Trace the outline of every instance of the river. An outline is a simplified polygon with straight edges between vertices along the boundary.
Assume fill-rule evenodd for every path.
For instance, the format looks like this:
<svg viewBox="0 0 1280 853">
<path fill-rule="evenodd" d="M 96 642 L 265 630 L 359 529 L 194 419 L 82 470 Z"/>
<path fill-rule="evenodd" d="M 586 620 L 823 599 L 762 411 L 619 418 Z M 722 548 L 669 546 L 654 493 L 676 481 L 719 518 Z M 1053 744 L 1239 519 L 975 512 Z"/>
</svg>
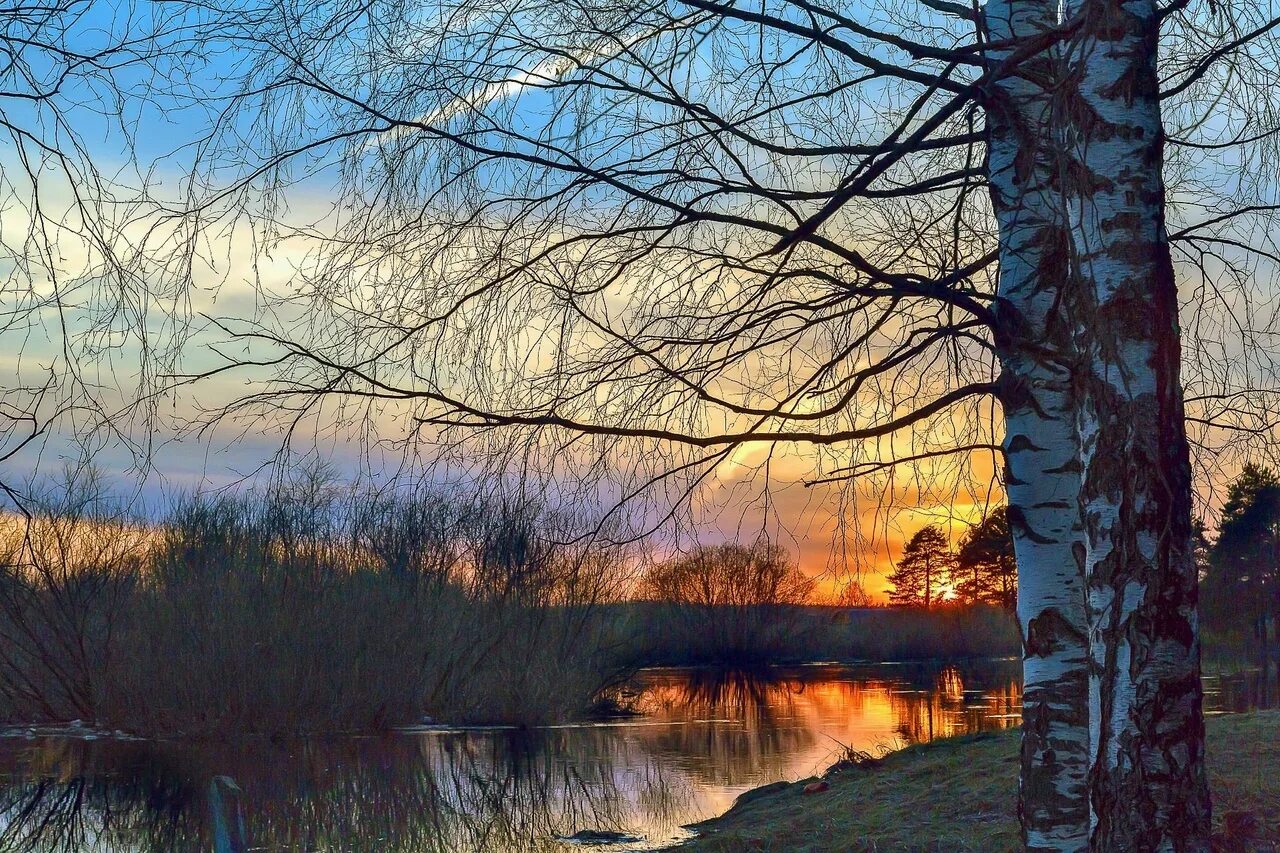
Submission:
<svg viewBox="0 0 1280 853">
<path fill-rule="evenodd" d="M 585 831 L 619 833 L 630 838 L 599 850 L 649 850 L 688 835 L 683 825 L 724 812 L 743 791 L 776 780 L 794 780 L 818 773 L 850 749 L 874 755 L 933 738 L 1016 726 L 1020 689 L 1016 659 L 955 663 L 816 664 L 746 673 L 696 669 L 643 670 L 623 691 L 641 715 L 613 721 L 528 730 L 425 727 L 372 737 L 265 739 L 193 744 L 18 730 L 0 738 L 0 852 L 14 851 L 206 851 L 214 848 L 217 813 L 235 835 L 241 822 L 250 849 L 278 851 L 345 851 L 519 853 L 582 849 L 566 839 Z M 1216 714 L 1272 704 L 1255 677 L 1206 679 L 1207 708 Z"/>
</svg>

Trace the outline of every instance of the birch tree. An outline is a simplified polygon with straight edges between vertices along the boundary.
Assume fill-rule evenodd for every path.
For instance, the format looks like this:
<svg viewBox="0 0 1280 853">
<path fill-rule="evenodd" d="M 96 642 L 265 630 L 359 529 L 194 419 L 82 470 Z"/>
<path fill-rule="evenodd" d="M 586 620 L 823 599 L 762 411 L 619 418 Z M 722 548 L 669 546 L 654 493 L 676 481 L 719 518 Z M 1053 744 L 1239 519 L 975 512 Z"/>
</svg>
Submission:
<svg viewBox="0 0 1280 853">
<path fill-rule="evenodd" d="M 1075 553 L 1083 543 L 1076 416 L 1074 328 L 1066 286 L 1070 246 L 1060 204 L 1053 92 L 1059 79 L 1059 43 L 1024 63 L 1027 72 L 998 79 L 987 107 L 989 183 L 1001 244 L 999 287 L 1001 315 L 994 339 L 1004 368 L 1005 478 L 1010 526 L 1019 565 L 1017 612 L 1023 640 L 1023 738 L 1020 753 L 1019 812 L 1028 849 L 1084 849 L 1088 838 L 1088 627 L 1083 594 L 1084 578 Z M 1021 43 L 1059 28 L 1056 2 L 988 2 L 983 15 L 991 43 Z"/>
<path fill-rule="evenodd" d="M 1157 61 L 1160 11 L 1153 2 L 1086 1 L 1064 10 L 1081 24 L 1067 51 L 1065 101 L 1063 199 L 1071 234 L 1070 275 L 1078 277 L 1076 339 L 1082 365 L 1077 419 L 1081 456 L 1080 504 L 1085 525 L 1084 559 L 1091 666 L 1089 684 L 1091 844 L 1097 849 L 1207 848 L 1209 796 L 1203 761 L 1204 739 L 1196 614 L 1197 571 L 1192 551 L 1191 469 L 1182 396 L 1177 292 L 1165 221 L 1164 140 Z"/>
<path fill-rule="evenodd" d="M 250 37 L 261 52 L 233 113 L 257 117 L 260 145 L 246 151 L 235 121 L 206 139 L 213 193 L 197 201 L 193 216 L 255 216 L 267 246 L 300 240 L 314 248 L 287 293 L 263 294 L 281 319 L 215 319 L 228 339 L 227 364 L 182 378 L 188 382 L 242 370 L 269 377 L 216 417 L 285 410 L 291 423 L 328 412 L 407 424 L 402 440 L 434 456 L 544 473 L 585 472 L 586 494 L 644 509 L 658 521 L 743 449 L 805 447 L 816 461 L 804 484 L 891 488 L 893 471 L 913 467 L 936 479 L 938 460 L 999 452 L 1018 562 L 1025 668 L 1020 813 L 1030 849 L 1203 849 L 1208 833 L 1191 544 L 1190 424 L 1202 458 L 1269 438 L 1276 366 L 1254 345 L 1270 333 L 1252 310 L 1251 287 L 1272 269 L 1269 151 L 1280 125 L 1264 82 L 1277 21 L 1263 4 L 1195 7 L 1190 2 L 991 0 L 979 11 L 942 0 L 909 5 L 799 0 L 533 4 L 459 1 L 284 5 Z M 284 198 L 315 198 L 316 181 L 340 191 L 333 207 L 289 217 Z M 1180 351 L 1174 243 L 1181 247 L 1189 346 Z M 1188 197 L 1168 204 L 1166 176 Z"/>
</svg>

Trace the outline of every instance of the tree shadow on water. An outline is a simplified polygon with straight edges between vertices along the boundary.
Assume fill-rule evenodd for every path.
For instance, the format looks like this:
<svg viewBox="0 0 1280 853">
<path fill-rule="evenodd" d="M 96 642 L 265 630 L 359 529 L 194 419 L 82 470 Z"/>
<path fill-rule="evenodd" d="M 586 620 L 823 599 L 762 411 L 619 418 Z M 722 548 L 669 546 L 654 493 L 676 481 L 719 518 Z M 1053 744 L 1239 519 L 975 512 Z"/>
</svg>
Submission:
<svg viewBox="0 0 1280 853">
<path fill-rule="evenodd" d="M 588 745 L 573 744 L 586 758 L 572 758 L 563 732 L 454 733 L 437 735 L 192 745 L 44 738 L 0 745 L 0 852 L 61 853 L 75 851 L 157 851 L 213 849 L 218 821 L 234 830 L 242 820 L 249 849 L 288 850 L 328 849 L 438 853 L 461 851 L 527 853 L 561 848 L 558 838 L 582 830 L 624 830 L 640 820 L 650 826 L 681 815 L 679 795 L 654 767 L 640 766 L 604 732 L 588 735 Z"/>
</svg>

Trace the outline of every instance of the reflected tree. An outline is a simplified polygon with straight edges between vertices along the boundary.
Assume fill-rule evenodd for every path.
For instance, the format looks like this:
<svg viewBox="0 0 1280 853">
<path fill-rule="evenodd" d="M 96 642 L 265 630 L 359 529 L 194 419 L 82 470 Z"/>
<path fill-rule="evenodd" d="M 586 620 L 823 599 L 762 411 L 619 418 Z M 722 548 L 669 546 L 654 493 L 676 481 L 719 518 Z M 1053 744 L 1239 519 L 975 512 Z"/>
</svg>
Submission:
<svg viewBox="0 0 1280 853">
<path fill-rule="evenodd" d="M 149 851 L 212 849 L 216 822 L 207 796 L 211 780 L 234 780 L 250 849 L 322 848 L 336 844 L 353 851 L 389 850 L 398 853 L 451 853 L 455 851 L 540 853 L 564 848 L 556 838 L 583 829 L 623 829 L 654 808 L 660 817 L 679 813 L 682 777 L 662 779 L 644 754 L 616 754 L 607 742 L 583 751 L 591 756 L 573 759 L 555 734 L 516 734 L 474 737 L 460 734 L 445 738 L 280 742 L 265 748 L 260 744 L 221 744 L 216 750 L 175 744 L 111 743 L 49 738 L 23 744 L 24 756 L 3 755 L 7 767 L 26 778 L 0 786 L 0 845 L 6 850 L 74 851 L 87 849 Z M 644 778 L 643 786 L 630 787 L 636 773 Z"/>
</svg>

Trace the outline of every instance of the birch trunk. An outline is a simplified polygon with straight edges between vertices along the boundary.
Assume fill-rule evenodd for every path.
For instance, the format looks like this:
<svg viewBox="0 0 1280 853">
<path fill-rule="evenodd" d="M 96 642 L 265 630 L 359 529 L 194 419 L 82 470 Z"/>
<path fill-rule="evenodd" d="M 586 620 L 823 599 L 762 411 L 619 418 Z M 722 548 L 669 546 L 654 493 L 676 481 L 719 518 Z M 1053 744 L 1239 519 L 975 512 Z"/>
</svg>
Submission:
<svg viewBox="0 0 1280 853">
<path fill-rule="evenodd" d="M 1190 465 L 1183 418 L 1176 291 L 1164 220 L 1163 145 L 1156 67 L 1159 16 L 1153 0 L 1069 0 L 1067 15 L 1081 15 L 1082 26 L 1070 44 L 1062 113 L 1066 130 L 1064 192 L 1071 221 L 1072 260 L 1083 298 L 1076 342 L 1084 358 L 1079 419 L 1083 474 L 1080 497 L 1086 532 L 1085 565 L 1090 632 L 1091 847 L 1098 850 L 1208 850 L 1209 800 L 1203 765 L 1203 725 L 1196 612 L 1197 578 L 1192 552 Z"/>
<path fill-rule="evenodd" d="M 1023 726 L 1019 802 L 1024 842 L 1030 850 L 1079 850 L 1087 848 L 1089 828 L 1087 777 L 1089 751 L 1087 627 L 1080 553 L 1084 546 L 1079 504 L 1080 476 L 1073 383 L 1073 327 L 1064 298 L 1069 242 L 1055 172 L 1057 164 L 1048 90 L 1057 70 L 1049 53 L 1024 64 L 1018 76 L 997 81 L 987 102 L 988 173 L 1001 241 L 996 342 L 1002 365 L 1001 397 L 1005 415 L 1005 484 L 1018 568 L 1018 615 L 1024 650 Z M 1056 24 L 1057 3 L 1044 0 L 989 0 L 983 12 L 987 36 L 993 43 L 1033 35 Z"/>
</svg>

